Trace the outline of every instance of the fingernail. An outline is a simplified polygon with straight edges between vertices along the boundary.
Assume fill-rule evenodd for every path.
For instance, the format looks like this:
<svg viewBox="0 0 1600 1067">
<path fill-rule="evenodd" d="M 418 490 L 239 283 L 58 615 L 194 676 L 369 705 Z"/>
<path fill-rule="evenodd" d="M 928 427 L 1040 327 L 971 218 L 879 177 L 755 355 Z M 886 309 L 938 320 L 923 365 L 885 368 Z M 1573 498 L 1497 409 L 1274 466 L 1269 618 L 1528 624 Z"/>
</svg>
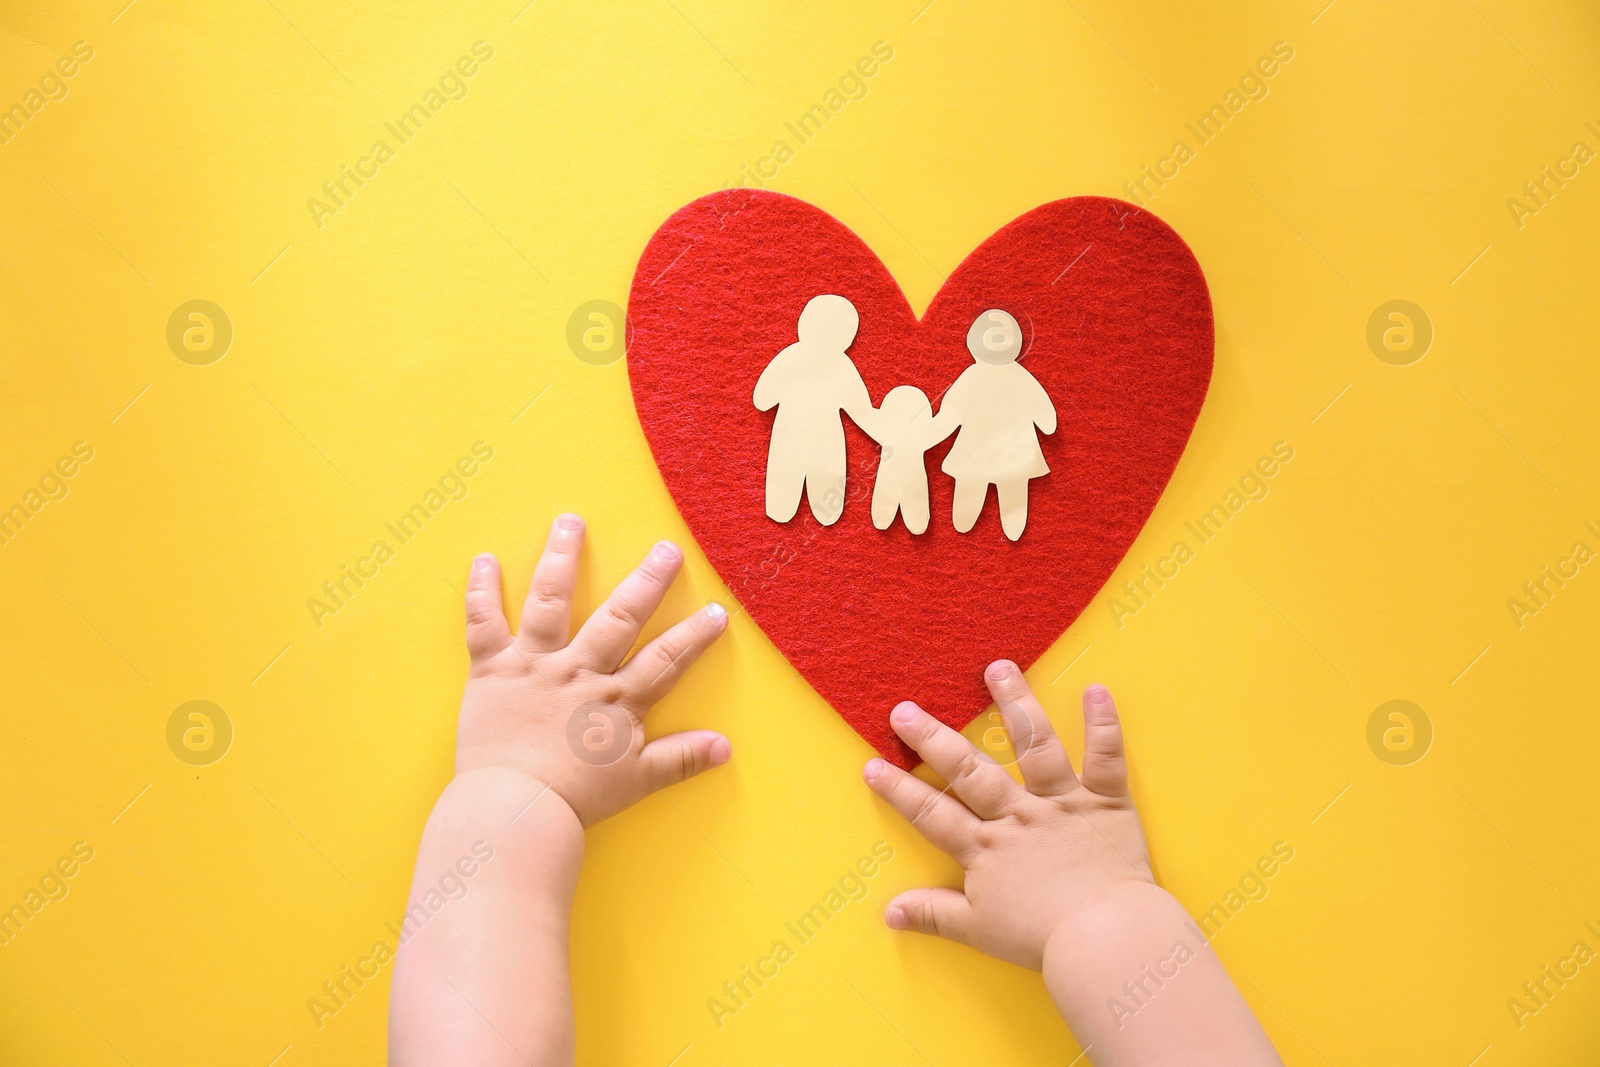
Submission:
<svg viewBox="0 0 1600 1067">
<path fill-rule="evenodd" d="M 726 621 L 728 614 L 726 608 L 716 601 L 711 601 L 705 607 L 705 612 L 712 620 L 718 623 L 722 623 Z"/>
<path fill-rule="evenodd" d="M 908 726 L 916 721 L 917 715 L 920 709 L 914 703 L 908 701 L 898 704 L 893 710 L 890 717 L 893 724 L 901 726 Z"/>
<path fill-rule="evenodd" d="M 473 562 L 473 571 L 484 571 L 489 569 L 495 560 L 492 554 L 481 554 L 476 556 Z"/>
<path fill-rule="evenodd" d="M 680 558 L 682 554 L 681 550 L 672 542 L 664 540 L 656 543 L 651 553 L 661 560 L 670 560 Z"/>
<path fill-rule="evenodd" d="M 1006 660 L 997 660 L 990 664 L 986 672 L 988 679 L 995 681 L 1001 681 L 1011 676 L 1018 669 L 1012 661 Z"/>
<path fill-rule="evenodd" d="M 1107 703 L 1110 699 L 1109 691 L 1103 685 L 1093 685 L 1087 688 L 1087 696 L 1090 703 L 1098 705 Z"/>
<path fill-rule="evenodd" d="M 890 904 L 886 910 L 885 917 L 886 923 L 891 929 L 900 930 L 906 929 L 907 924 L 904 910 L 899 904 Z"/>
<path fill-rule="evenodd" d="M 584 525 L 583 519 L 578 515 L 570 513 L 565 513 L 555 518 L 555 525 L 565 531 L 574 532 L 582 529 Z"/>
<path fill-rule="evenodd" d="M 721 765 L 727 762 L 731 757 L 731 744 L 726 737 L 718 737 L 711 743 L 709 754 L 713 765 Z"/>
<path fill-rule="evenodd" d="M 869 781 L 875 780 L 883 771 L 886 765 L 884 760 L 875 757 L 867 762 L 864 767 L 864 777 Z"/>
</svg>

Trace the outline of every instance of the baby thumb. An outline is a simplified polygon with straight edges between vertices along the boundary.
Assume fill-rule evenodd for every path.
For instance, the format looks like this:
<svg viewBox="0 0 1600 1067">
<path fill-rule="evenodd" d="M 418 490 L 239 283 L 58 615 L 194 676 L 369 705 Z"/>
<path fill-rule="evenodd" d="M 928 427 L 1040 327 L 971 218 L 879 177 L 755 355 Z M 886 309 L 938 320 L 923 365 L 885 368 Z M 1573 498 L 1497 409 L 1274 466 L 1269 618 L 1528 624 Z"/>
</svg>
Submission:
<svg viewBox="0 0 1600 1067">
<path fill-rule="evenodd" d="M 969 945 L 972 916 L 970 903 L 962 891 L 946 888 L 929 888 L 909 891 L 900 895 L 889 903 L 885 915 L 886 923 L 892 928 L 937 936 Z"/>
<path fill-rule="evenodd" d="M 727 762 L 731 756 L 731 744 L 721 734 L 708 730 L 691 730 L 666 735 L 648 743 L 640 752 L 640 761 L 650 788 L 658 790 L 676 784 Z"/>
</svg>

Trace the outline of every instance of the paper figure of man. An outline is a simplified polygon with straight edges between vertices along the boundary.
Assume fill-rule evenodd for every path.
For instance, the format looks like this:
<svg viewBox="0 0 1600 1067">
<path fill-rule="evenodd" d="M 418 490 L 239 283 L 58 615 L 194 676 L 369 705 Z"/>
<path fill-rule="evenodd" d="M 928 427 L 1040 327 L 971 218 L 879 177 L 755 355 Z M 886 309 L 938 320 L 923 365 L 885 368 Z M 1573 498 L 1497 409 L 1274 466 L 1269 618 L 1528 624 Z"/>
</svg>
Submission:
<svg viewBox="0 0 1600 1067">
<path fill-rule="evenodd" d="M 875 412 L 863 380 L 847 352 L 859 327 L 858 313 L 852 303 L 842 296 L 826 294 L 811 298 L 798 319 L 798 341 L 779 352 L 765 368 L 756 385 L 752 400 L 759 411 L 777 410 L 771 433 L 765 487 L 766 514 L 773 520 L 786 523 L 797 513 L 802 492 L 806 497 L 817 522 L 828 527 L 839 519 L 845 502 L 846 444 L 841 411 L 871 435 Z"/>
</svg>

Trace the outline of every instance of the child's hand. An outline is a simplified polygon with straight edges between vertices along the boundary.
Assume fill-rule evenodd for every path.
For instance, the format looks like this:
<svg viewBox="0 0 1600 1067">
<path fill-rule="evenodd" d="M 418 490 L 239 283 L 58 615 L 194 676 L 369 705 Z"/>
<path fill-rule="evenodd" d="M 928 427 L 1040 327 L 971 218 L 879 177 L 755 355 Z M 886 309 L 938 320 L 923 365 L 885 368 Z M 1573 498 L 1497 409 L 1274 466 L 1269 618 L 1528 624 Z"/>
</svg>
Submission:
<svg viewBox="0 0 1600 1067">
<path fill-rule="evenodd" d="M 571 514 L 557 517 L 531 583 L 517 635 L 512 637 L 502 608 L 500 567 L 492 555 L 474 560 L 466 592 L 467 642 L 472 661 L 458 726 L 457 777 L 488 768 L 513 768 L 549 786 L 588 827 L 658 790 L 729 760 L 732 748 L 724 736 L 708 730 L 684 731 L 645 743 L 644 714 L 670 691 L 687 668 L 726 628 L 727 614 L 714 602 L 672 627 L 623 662 L 682 565 L 681 549 L 661 541 L 569 640 L 571 601 L 583 538 L 583 520 Z"/>
<path fill-rule="evenodd" d="M 1051 936 L 1070 919 L 1078 919 L 1130 885 L 1154 890 L 1145 837 L 1128 791 L 1120 722 L 1108 691 L 1095 686 L 1084 693 L 1085 749 L 1083 775 L 1075 774 L 1068 755 L 1018 668 L 1007 660 L 990 665 L 985 677 L 1016 749 L 1025 787 L 961 736 L 910 702 L 902 703 L 890 715 L 895 731 L 950 785 L 944 792 L 878 758 L 867 762 L 864 773 L 869 786 L 934 844 L 963 865 L 965 891 L 943 888 L 912 890 L 889 902 L 885 919 L 891 927 L 933 934 L 965 943 L 993 957 L 1038 970 Z"/>
<path fill-rule="evenodd" d="M 881 408 L 873 407 L 869 401 L 864 405 L 856 407 L 847 411 L 852 421 L 870 438 L 880 446 L 884 444 L 884 437 L 888 429 L 884 422 Z"/>
</svg>

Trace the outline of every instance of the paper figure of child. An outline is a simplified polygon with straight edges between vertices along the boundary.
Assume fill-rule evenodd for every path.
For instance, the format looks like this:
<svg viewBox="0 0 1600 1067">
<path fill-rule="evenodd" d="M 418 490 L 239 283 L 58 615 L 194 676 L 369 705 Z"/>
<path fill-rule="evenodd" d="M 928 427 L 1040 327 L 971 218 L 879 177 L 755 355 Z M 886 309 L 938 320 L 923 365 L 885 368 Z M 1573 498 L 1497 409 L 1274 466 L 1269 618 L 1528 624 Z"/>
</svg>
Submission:
<svg viewBox="0 0 1600 1067">
<path fill-rule="evenodd" d="M 904 385 L 891 389 L 877 411 L 875 436 L 882 449 L 872 500 L 873 525 L 879 530 L 888 529 L 898 511 L 907 529 L 914 535 L 925 533 L 929 522 L 929 497 L 924 455 L 927 449 L 945 439 L 955 428 L 952 422 L 936 423 L 927 396 L 918 388 Z"/>
<path fill-rule="evenodd" d="M 969 329 L 966 346 L 976 362 L 962 373 L 944 397 L 933 425 L 940 430 L 959 425 L 959 432 L 941 468 L 955 479 L 952 516 L 955 529 L 965 534 L 975 525 L 991 484 L 995 484 L 1003 532 L 1013 542 L 1021 536 L 1027 522 L 1028 481 L 1049 472 L 1036 432 L 1054 433 L 1058 420 L 1052 403 L 1040 383 L 1017 362 L 1022 350 L 1022 332 L 1016 320 L 1006 311 L 991 309 L 980 314 Z"/>
<path fill-rule="evenodd" d="M 856 335 L 860 319 L 854 305 L 842 296 L 824 294 L 811 299 L 800 314 L 797 329 L 799 340 L 779 352 L 762 372 L 752 398 L 758 410 L 778 409 L 772 427 L 766 475 L 766 514 L 775 521 L 787 522 L 797 513 L 802 492 L 807 496 L 813 516 L 824 526 L 832 525 L 841 515 L 845 501 L 846 447 L 841 411 L 871 435 L 876 414 L 858 370 L 846 352 Z"/>
</svg>

